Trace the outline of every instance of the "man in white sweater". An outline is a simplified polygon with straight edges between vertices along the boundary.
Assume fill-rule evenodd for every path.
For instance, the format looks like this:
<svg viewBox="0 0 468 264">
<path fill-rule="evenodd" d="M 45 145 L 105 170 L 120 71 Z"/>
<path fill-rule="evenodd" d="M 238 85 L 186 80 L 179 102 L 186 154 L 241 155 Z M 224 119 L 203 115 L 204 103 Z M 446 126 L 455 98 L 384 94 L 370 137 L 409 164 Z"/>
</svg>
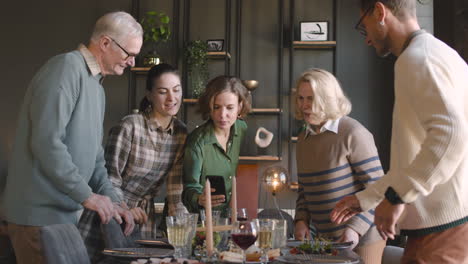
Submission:
<svg viewBox="0 0 468 264">
<path fill-rule="evenodd" d="M 391 145 L 391 156 L 390 169 L 386 175 L 360 193 L 343 198 L 336 206 L 331 215 L 332 221 L 340 224 L 359 212 L 375 208 L 375 224 L 383 239 L 394 239 L 397 225 L 401 233 L 409 237 L 401 263 L 468 263 L 468 252 L 465 247 L 468 242 L 468 145 L 465 141 L 468 137 L 468 65 L 452 48 L 420 29 L 416 17 L 416 0 L 361 0 L 361 19 L 355 27 L 366 36 L 366 43 L 373 46 L 381 57 L 391 53 L 398 57 L 395 66 L 395 99 Z"/>
</svg>

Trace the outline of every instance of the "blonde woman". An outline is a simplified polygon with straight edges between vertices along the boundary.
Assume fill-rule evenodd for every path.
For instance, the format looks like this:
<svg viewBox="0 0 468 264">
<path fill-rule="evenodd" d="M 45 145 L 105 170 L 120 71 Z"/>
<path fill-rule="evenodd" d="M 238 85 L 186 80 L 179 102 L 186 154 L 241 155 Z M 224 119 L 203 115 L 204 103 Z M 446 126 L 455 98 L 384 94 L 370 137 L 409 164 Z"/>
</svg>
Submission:
<svg viewBox="0 0 468 264">
<path fill-rule="evenodd" d="M 366 264 L 373 263 L 380 263 L 385 242 L 379 235 L 374 225 L 373 210 L 359 214 L 343 224 L 337 225 L 330 220 L 330 214 L 336 203 L 343 197 L 357 192 L 364 189 L 366 185 L 380 178 L 383 172 L 372 134 L 361 124 L 352 118 L 347 116 L 351 110 L 351 104 L 344 94 L 336 78 L 330 73 L 321 69 L 310 69 L 302 74 L 297 83 L 296 108 L 296 118 L 305 122 L 306 128 L 299 134 L 296 151 L 299 188 L 299 196 L 296 203 L 295 228 L 295 235 L 296 239 L 310 238 L 309 225 L 313 225 L 319 235 L 330 238 L 338 242 L 353 242 L 352 247 L 363 259 Z"/>
</svg>

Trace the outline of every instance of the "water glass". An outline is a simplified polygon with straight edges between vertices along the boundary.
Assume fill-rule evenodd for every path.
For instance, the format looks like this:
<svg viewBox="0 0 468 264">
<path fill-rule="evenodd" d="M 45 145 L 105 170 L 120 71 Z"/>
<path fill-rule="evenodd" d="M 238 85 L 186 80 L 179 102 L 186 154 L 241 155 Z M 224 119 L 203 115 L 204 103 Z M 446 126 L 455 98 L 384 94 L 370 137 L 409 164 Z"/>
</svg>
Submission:
<svg viewBox="0 0 468 264">
<path fill-rule="evenodd" d="M 281 248 L 279 249 L 286 247 L 287 239 L 287 221 L 285 220 L 281 220 L 275 219 L 275 228 L 273 231 L 273 243 L 272 248 L 276 249 L 277 248 Z"/>
<path fill-rule="evenodd" d="M 219 210 L 212 210 L 212 219 L 213 225 L 216 225 L 219 220 L 219 219 L 221 215 L 221 211 Z M 200 217 L 201 223 L 204 228 L 205 225 L 206 217 L 206 213 L 204 209 L 201 209 L 200 212 Z"/>
<path fill-rule="evenodd" d="M 182 254 L 185 256 L 192 256 L 192 242 L 196 234 L 196 230 L 198 219 L 198 214 L 197 214 L 190 213 L 185 216 L 188 217 L 188 227 L 187 232 L 189 233 L 188 236 L 188 241 L 184 246 L 182 250 Z"/>
<path fill-rule="evenodd" d="M 219 252 L 225 251 L 229 250 L 228 246 L 230 234 L 230 231 L 220 231 L 219 234 L 220 236 L 220 240 L 217 246 L 216 246 Z M 219 218 L 217 222 L 217 225 L 223 226 L 231 224 L 230 223 L 230 219 L 228 218 Z"/>
</svg>

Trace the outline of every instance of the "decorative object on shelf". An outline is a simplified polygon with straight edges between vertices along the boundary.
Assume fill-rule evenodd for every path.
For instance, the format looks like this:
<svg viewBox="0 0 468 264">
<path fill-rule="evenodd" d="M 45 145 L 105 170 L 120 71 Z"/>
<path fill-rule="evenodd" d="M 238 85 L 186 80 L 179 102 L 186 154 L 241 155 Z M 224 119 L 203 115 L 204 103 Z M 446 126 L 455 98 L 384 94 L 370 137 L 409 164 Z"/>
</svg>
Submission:
<svg viewBox="0 0 468 264">
<path fill-rule="evenodd" d="M 148 51 L 148 52 L 143 59 L 143 65 L 148 67 L 159 64 L 162 60 L 157 51 L 157 47 L 159 43 L 163 43 L 168 41 L 171 35 L 171 32 L 169 26 L 169 17 L 165 13 L 161 13 L 154 11 L 148 11 L 145 15 L 141 20 L 141 24 L 143 28 L 144 32 L 144 43 Z"/>
<path fill-rule="evenodd" d="M 286 184 L 287 180 L 287 176 L 288 174 L 286 169 L 280 166 L 271 166 L 266 169 L 263 173 L 263 180 L 267 187 L 272 191 L 272 195 L 275 196 L 277 191 L 281 190 Z"/>
<path fill-rule="evenodd" d="M 207 40 L 207 44 L 208 48 L 207 51 L 212 52 L 216 52 L 223 51 L 224 44 L 224 40 L 222 39 L 214 39 L 212 40 Z"/>
<path fill-rule="evenodd" d="M 248 100 L 250 101 L 252 106 L 253 106 L 252 94 L 250 93 L 253 92 L 257 87 L 258 89 L 259 84 L 257 80 L 242 80 L 243 85 L 245 86 L 249 93 L 249 97 Z"/>
<path fill-rule="evenodd" d="M 254 91 L 257 87 L 258 89 L 259 84 L 257 80 L 242 80 L 243 85 L 246 87 L 249 92 L 249 93 Z"/>
<path fill-rule="evenodd" d="M 207 66 L 207 54 L 208 46 L 206 42 L 200 40 L 196 40 L 188 43 L 185 49 L 185 56 L 187 65 L 188 77 L 191 85 L 192 93 L 192 98 L 198 98 L 204 90 L 206 84 L 209 76 Z"/>
<path fill-rule="evenodd" d="M 259 127 L 256 133 L 255 140 L 255 142 L 259 147 L 264 148 L 268 147 L 271 143 L 274 136 L 274 134 L 263 127 Z M 264 135 L 263 139 L 262 137 L 261 139 L 260 135 L 262 132 Z"/>
<path fill-rule="evenodd" d="M 324 21 L 318 21 L 316 22 L 301 22 L 300 25 L 301 37 L 301 41 L 324 41 L 328 40 L 328 22 Z"/>
</svg>

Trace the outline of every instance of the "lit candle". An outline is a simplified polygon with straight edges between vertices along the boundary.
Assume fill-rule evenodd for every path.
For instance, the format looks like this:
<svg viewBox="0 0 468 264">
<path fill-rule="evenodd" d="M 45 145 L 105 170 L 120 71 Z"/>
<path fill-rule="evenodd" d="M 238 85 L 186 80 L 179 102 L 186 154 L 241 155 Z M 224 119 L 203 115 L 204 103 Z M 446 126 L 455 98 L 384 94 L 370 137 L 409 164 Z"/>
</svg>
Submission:
<svg viewBox="0 0 468 264">
<path fill-rule="evenodd" d="M 206 238 L 207 254 L 208 256 L 212 256 L 213 252 L 213 227 L 212 216 L 211 195 L 211 185 L 208 179 L 207 178 L 205 185 L 205 202 L 206 224 Z"/>
<path fill-rule="evenodd" d="M 237 218 L 237 194 L 236 177 L 233 177 L 232 179 L 232 183 L 231 200 L 231 223 L 232 223 L 236 222 Z"/>
</svg>

